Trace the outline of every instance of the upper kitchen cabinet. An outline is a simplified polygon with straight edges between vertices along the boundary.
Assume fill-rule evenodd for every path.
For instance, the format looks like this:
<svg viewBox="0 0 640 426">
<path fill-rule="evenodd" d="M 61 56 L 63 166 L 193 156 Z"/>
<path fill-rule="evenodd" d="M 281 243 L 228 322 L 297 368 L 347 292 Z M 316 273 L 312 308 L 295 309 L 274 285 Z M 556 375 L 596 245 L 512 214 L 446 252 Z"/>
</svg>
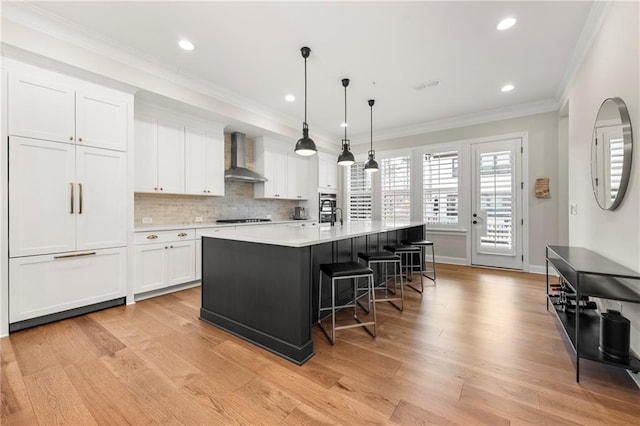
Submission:
<svg viewBox="0 0 640 426">
<path fill-rule="evenodd" d="M 185 149 L 184 126 L 178 122 L 144 116 L 136 116 L 135 120 L 134 153 L 135 160 L 134 173 L 134 186 L 136 192 L 176 193 L 180 194 L 185 192 Z"/>
<path fill-rule="evenodd" d="M 194 195 L 220 196 L 224 196 L 224 135 L 222 126 L 216 130 L 206 130 L 190 126 L 187 126 L 185 135 L 186 153 L 185 163 L 186 175 L 186 193 Z"/>
<path fill-rule="evenodd" d="M 256 198 L 268 198 L 298 200 L 305 200 L 309 198 L 309 160 L 292 153 L 288 145 L 264 137 L 256 140 L 255 145 L 255 170 L 269 180 L 267 182 L 254 184 L 254 194 Z"/>
<path fill-rule="evenodd" d="M 319 188 L 322 192 L 337 192 L 337 163 L 336 158 L 328 154 L 318 152 Z"/>
<path fill-rule="evenodd" d="M 8 126 L 10 135 L 52 141 L 123 151 L 127 150 L 127 112 L 130 95 L 111 89 L 41 69 L 32 68 L 28 71 L 9 71 L 9 103 Z"/>
</svg>

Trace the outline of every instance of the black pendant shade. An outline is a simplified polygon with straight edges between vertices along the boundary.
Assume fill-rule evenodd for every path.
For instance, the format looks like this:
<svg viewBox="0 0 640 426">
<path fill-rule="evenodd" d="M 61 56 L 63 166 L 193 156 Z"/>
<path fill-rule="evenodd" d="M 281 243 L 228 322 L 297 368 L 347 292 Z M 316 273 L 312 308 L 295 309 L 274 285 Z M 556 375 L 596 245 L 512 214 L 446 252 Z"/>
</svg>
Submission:
<svg viewBox="0 0 640 426">
<path fill-rule="evenodd" d="M 372 110 L 375 100 L 372 99 L 368 101 L 371 113 L 371 140 L 370 138 L 371 148 L 368 154 L 368 160 L 365 164 L 364 168 L 365 172 L 373 173 L 374 172 L 378 172 L 379 168 L 378 164 L 375 159 L 375 151 L 373 150 L 372 133 L 373 124 L 372 123 Z"/>
<path fill-rule="evenodd" d="M 304 79 L 305 83 L 305 110 L 303 126 L 302 130 L 303 134 L 302 138 L 298 140 L 296 144 L 295 149 L 296 154 L 304 156 L 309 156 L 315 154 L 317 150 L 316 146 L 313 140 L 308 136 L 307 111 L 307 58 L 309 57 L 311 50 L 309 47 L 302 47 L 301 52 L 305 65 L 304 67 L 305 71 L 305 75 Z"/>
<path fill-rule="evenodd" d="M 344 123 L 345 135 L 342 141 L 342 151 L 339 156 L 337 161 L 339 165 L 346 166 L 350 166 L 355 163 L 355 159 L 353 154 L 350 150 L 350 142 L 347 136 L 347 88 L 349 84 L 350 80 L 345 78 L 346 79 L 342 79 L 342 84 L 344 88 L 345 92 L 345 118 Z"/>
</svg>

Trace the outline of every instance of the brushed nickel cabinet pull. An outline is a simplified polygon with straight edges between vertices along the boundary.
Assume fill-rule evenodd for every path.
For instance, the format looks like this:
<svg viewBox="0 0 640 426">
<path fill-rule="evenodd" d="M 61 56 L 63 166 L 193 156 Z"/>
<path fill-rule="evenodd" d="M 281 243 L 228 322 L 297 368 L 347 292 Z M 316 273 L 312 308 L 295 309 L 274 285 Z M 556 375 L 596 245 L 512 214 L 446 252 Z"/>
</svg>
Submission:
<svg viewBox="0 0 640 426">
<path fill-rule="evenodd" d="M 73 214 L 74 212 L 74 186 L 73 182 L 70 182 L 70 214 Z"/>
<path fill-rule="evenodd" d="M 66 255 L 62 255 L 54 256 L 53 258 L 57 260 L 58 259 L 72 258 L 79 257 L 94 255 L 96 255 L 96 252 L 89 252 L 87 253 L 79 253 Z"/>
<path fill-rule="evenodd" d="M 158 237 L 158 236 L 154 234 L 150 235 L 149 234 L 146 238 L 151 240 L 159 238 Z"/>
<path fill-rule="evenodd" d="M 83 212 L 83 188 L 82 183 L 78 183 L 79 193 L 79 209 L 78 214 L 82 214 Z"/>
<path fill-rule="evenodd" d="M 179 237 L 186 237 L 187 235 L 187 233 L 181 232 L 183 233 L 179 233 L 178 236 Z"/>
<path fill-rule="evenodd" d="M 71 141 L 73 141 L 74 137 L 72 136 L 70 136 L 69 139 Z"/>
<path fill-rule="evenodd" d="M 81 138 L 80 136 L 78 140 L 80 141 L 78 142 L 80 142 L 84 141 L 83 140 L 82 136 Z"/>
</svg>

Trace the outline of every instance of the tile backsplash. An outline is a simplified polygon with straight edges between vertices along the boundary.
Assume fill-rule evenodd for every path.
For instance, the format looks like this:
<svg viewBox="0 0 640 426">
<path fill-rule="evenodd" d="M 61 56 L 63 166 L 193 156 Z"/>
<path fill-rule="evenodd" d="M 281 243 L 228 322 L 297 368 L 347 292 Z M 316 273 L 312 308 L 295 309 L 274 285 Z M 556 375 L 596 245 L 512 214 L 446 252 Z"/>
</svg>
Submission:
<svg viewBox="0 0 640 426">
<path fill-rule="evenodd" d="M 254 217 L 258 218 L 266 218 L 269 214 L 273 220 L 285 220 L 290 219 L 293 212 L 293 208 L 298 205 L 298 201 L 288 200 L 254 199 L 254 191 L 253 184 L 241 182 L 225 182 L 225 197 L 216 197 L 181 195 L 136 193 L 134 199 L 135 206 L 134 211 L 135 226 L 141 226 L 143 217 L 151 217 L 154 225 L 187 224 L 195 223 L 195 216 L 203 217 L 203 223 L 214 223 L 217 219 Z"/>
</svg>

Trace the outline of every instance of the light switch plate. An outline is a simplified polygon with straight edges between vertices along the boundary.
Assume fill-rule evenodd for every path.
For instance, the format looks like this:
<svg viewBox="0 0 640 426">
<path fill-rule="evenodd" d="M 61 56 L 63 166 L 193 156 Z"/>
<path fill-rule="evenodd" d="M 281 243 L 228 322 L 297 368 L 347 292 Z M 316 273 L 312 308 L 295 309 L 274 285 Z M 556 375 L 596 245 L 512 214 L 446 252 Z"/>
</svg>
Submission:
<svg viewBox="0 0 640 426">
<path fill-rule="evenodd" d="M 142 223 L 145 224 L 152 224 L 153 221 L 151 217 L 143 217 L 142 219 Z"/>
<path fill-rule="evenodd" d="M 577 204 L 575 203 L 571 203 L 570 206 L 570 214 L 573 215 L 577 215 Z"/>
<path fill-rule="evenodd" d="M 201 223 L 203 222 L 203 218 L 198 216 L 199 217 L 195 217 L 195 223 Z"/>
<path fill-rule="evenodd" d="M 266 219 L 271 219 L 272 217 L 269 213 L 267 216 L 266 214 Z"/>
</svg>

